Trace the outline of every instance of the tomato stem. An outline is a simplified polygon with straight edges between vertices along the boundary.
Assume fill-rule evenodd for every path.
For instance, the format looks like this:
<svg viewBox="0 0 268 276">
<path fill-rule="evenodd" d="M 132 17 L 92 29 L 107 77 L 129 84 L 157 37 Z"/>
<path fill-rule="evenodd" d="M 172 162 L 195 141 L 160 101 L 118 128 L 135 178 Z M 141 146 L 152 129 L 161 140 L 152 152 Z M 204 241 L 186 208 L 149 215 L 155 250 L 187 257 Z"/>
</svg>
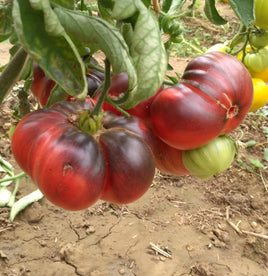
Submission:
<svg viewBox="0 0 268 276">
<path fill-rule="evenodd" d="M 109 61 L 106 57 L 105 62 L 105 74 L 104 85 L 99 97 L 98 101 L 92 112 L 91 111 L 91 116 L 97 115 L 99 114 L 103 103 L 106 99 L 107 94 L 111 84 L 111 80 L 110 63 Z"/>
<path fill-rule="evenodd" d="M 107 98 L 106 101 L 116 109 L 121 112 L 121 113 L 127 117 L 130 117 L 130 114 L 125 110 L 120 107 L 116 104 L 111 99 Z"/>
<path fill-rule="evenodd" d="M 182 41 L 181 43 L 183 43 L 188 46 L 190 47 L 198 53 L 200 54 L 204 54 L 204 52 L 195 46 L 191 43 L 186 40 L 183 35 L 181 35 Z"/>
<path fill-rule="evenodd" d="M 245 39 L 247 43 L 247 36 L 246 36 L 248 33 L 248 29 L 246 25 L 242 24 L 241 25 L 238 32 L 232 39 L 228 44 L 227 46 L 228 46 L 232 49 L 238 44 L 242 42 L 245 42 Z"/>
</svg>

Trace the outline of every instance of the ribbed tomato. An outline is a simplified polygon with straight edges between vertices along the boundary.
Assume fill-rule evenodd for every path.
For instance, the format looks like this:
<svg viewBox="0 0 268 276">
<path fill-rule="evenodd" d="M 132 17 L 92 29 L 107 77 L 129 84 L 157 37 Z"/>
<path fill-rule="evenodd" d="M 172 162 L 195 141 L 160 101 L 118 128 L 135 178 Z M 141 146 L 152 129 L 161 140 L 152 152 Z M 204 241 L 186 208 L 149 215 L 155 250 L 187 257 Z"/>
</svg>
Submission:
<svg viewBox="0 0 268 276">
<path fill-rule="evenodd" d="M 88 207 L 101 198 L 101 199 L 120 204 L 132 202 L 142 196 L 149 188 L 153 180 L 155 169 L 154 157 L 150 147 L 139 135 L 119 124 L 113 123 L 112 119 L 104 116 L 103 123 L 101 129 L 93 135 L 84 132 L 78 123 L 81 115 L 93 109 L 91 102 L 84 101 L 82 102 L 59 102 L 51 108 L 40 109 L 25 116 L 18 124 L 13 135 L 11 144 L 14 157 L 19 165 L 32 179 L 47 198 L 56 205 L 69 210 L 80 210 Z M 142 122 L 140 132 L 147 132 L 146 127 Z M 131 118 L 124 118 L 124 122 L 127 127 Z M 136 128 L 138 129 L 140 120 L 136 118 Z"/>
<path fill-rule="evenodd" d="M 248 112 L 251 106 L 253 97 L 253 87 L 251 78 L 249 73 L 241 62 L 236 58 L 228 54 L 220 52 L 210 52 L 193 59 L 187 66 L 185 70 L 180 83 L 173 87 L 163 90 L 154 100 L 151 106 L 151 117 L 153 130 L 162 140 L 171 146 L 180 149 L 191 149 L 199 147 L 207 143 L 218 136 L 229 132 L 236 128 L 242 121 Z"/>
</svg>

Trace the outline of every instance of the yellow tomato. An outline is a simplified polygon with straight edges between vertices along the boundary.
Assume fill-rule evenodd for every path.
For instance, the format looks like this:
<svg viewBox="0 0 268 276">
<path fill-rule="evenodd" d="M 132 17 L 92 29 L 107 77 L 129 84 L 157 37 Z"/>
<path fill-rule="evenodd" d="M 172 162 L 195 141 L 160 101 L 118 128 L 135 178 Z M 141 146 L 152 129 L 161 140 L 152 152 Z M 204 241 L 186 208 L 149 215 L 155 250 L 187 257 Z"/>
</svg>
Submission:
<svg viewBox="0 0 268 276">
<path fill-rule="evenodd" d="M 266 104 L 268 100 L 268 87 L 266 83 L 261 79 L 256 78 L 252 78 L 253 85 L 254 91 L 253 102 L 251 107 L 249 111 L 250 112 L 258 110 L 258 109 Z"/>
<path fill-rule="evenodd" d="M 261 79 L 265 82 L 268 82 L 268 67 L 266 67 L 263 71 L 259 72 L 250 72 L 250 73 L 252 77 L 252 78 L 256 78 Z"/>
</svg>

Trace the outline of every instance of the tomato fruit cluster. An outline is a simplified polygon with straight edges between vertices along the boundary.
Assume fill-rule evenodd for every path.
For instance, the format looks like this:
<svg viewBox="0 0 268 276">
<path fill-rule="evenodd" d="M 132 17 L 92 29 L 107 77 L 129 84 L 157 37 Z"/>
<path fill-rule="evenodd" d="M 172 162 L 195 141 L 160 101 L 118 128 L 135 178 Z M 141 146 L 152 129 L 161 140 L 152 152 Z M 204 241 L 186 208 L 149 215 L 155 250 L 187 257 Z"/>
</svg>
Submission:
<svg viewBox="0 0 268 276">
<path fill-rule="evenodd" d="M 25 116 L 18 124 L 13 135 L 11 144 L 14 157 L 19 165 L 32 179 L 47 198 L 56 205 L 69 210 L 80 210 L 90 206 L 100 199 L 120 204 L 130 203 L 141 197 L 149 188 L 154 178 L 155 168 L 164 173 L 176 175 L 192 174 L 205 179 L 228 168 L 234 158 L 235 150 L 234 142 L 225 135 L 237 127 L 242 121 L 251 107 L 253 95 L 253 87 L 250 75 L 242 63 L 237 59 L 228 54 L 219 52 L 210 52 L 192 60 L 187 66 L 179 84 L 169 88 L 160 87 L 154 96 L 130 109 L 122 112 L 128 112 L 130 116 L 125 116 L 110 103 L 109 99 L 117 98 L 121 94 L 126 92 L 128 87 L 128 77 L 125 72 L 113 77 L 107 95 L 108 102 L 102 104 L 103 111 L 98 115 L 91 116 L 100 95 L 81 101 L 76 100 L 59 102 L 48 108 L 39 109 Z M 42 94 L 45 86 L 40 86 L 37 90 Z"/>
</svg>

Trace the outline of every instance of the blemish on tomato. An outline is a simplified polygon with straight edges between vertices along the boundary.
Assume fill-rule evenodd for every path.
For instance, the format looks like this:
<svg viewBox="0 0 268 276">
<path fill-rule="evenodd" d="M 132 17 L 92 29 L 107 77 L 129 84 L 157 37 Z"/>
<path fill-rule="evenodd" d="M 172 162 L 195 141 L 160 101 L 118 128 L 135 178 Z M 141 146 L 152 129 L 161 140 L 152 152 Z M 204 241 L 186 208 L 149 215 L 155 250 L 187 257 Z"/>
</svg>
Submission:
<svg viewBox="0 0 268 276">
<path fill-rule="evenodd" d="M 72 164 L 71 166 L 68 162 L 67 164 L 64 164 L 63 169 L 63 176 L 65 176 L 68 172 L 69 170 L 69 172 L 73 171 L 73 169 Z"/>
</svg>

